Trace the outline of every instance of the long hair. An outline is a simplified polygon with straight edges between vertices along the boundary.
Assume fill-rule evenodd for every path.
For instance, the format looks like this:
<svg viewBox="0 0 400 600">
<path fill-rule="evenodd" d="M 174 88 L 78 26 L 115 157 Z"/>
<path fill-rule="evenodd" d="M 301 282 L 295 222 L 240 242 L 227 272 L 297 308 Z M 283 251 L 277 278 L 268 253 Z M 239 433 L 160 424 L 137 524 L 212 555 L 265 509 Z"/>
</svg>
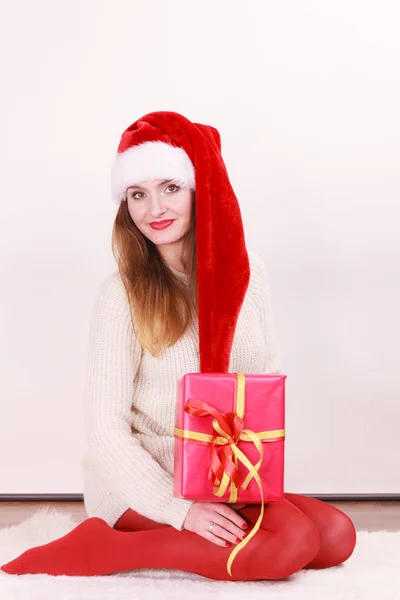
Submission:
<svg viewBox="0 0 400 600">
<path fill-rule="evenodd" d="M 186 330 L 198 309 L 198 285 L 197 280 L 195 194 L 193 191 L 193 200 L 191 224 L 184 237 L 182 261 L 186 275 L 186 281 L 182 279 L 167 266 L 154 243 L 142 234 L 131 218 L 126 200 L 121 201 L 114 223 L 112 233 L 112 250 L 128 299 L 133 329 L 141 344 L 154 357 L 158 356 L 165 346 L 169 347 L 176 343 Z"/>
</svg>

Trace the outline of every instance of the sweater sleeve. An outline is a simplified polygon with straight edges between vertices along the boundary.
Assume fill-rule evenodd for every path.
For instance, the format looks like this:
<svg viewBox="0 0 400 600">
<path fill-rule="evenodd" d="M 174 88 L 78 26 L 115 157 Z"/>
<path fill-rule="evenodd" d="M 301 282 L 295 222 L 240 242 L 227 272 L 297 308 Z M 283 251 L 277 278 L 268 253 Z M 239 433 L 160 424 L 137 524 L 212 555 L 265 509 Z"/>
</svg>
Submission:
<svg viewBox="0 0 400 600">
<path fill-rule="evenodd" d="M 267 268 L 265 263 L 259 255 L 252 251 L 251 253 L 258 268 L 258 281 L 260 320 L 261 327 L 264 335 L 265 347 L 265 359 L 262 372 L 265 373 L 276 374 L 283 373 L 276 324 L 274 316 L 273 306 L 268 274 Z"/>
<path fill-rule="evenodd" d="M 113 492 L 130 507 L 146 517 L 161 523 L 165 523 L 181 530 L 192 501 L 173 496 L 173 477 L 160 466 L 135 436 L 131 428 L 131 409 L 135 376 L 140 364 L 142 348 L 132 328 L 128 301 L 125 288 L 118 272 L 115 272 L 104 281 L 96 299 L 90 325 L 89 346 L 85 398 L 85 426 L 88 445 L 97 457 L 102 469 L 102 476 Z"/>
</svg>

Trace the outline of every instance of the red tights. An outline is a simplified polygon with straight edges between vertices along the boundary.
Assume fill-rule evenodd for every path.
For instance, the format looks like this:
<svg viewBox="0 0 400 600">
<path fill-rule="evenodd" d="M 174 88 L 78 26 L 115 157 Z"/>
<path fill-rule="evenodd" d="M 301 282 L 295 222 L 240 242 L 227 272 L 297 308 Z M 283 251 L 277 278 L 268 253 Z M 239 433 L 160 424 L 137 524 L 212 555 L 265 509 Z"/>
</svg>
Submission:
<svg viewBox="0 0 400 600">
<path fill-rule="evenodd" d="M 290 575 L 303 568 L 323 569 L 345 562 L 352 555 L 356 541 L 356 530 L 350 518 L 341 511 L 331 505 L 315 499 L 296 494 L 284 493 L 285 501 L 266 504 L 261 528 L 265 531 L 260 536 L 261 530 L 236 557 L 232 567 L 232 579 L 241 580 L 264 579 L 279 579 Z M 226 561 L 234 546 L 224 549 L 196 535 L 195 542 L 205 541 L 206 564 L 199 564 L 200 546 L 196 545 L 192 554 L 181 549 L 172 558 L 168 567 L 195 572 L 214 579 L 229 579 L 226 569 Z M 120 531 L 147 531 L 171 527 L 153 521 L 130 509 L 123 514 L 114 527 Z M 250 525 L 254 525 L 259 515 L 259 505 L 248 505 L 244 508 L 237 511 Z M 240 554 L 251 556 L 251 545 L 254 541 L 253 552 L 261 555 L 263 564 L 261 568 L 262 578 L 257 572 L 257 566 Z M 210 552 L 222 560 L 215 560 L 210 557 Z"/>
<path fill-rule="evenodd" d="M 150 520 L 130 509 L 124 513 L 113 528 L 97 517 L 87 519 L 66 535 L 50 543 L 28 550 L 9 563 L 0 568 L 9 574 L 36 573 L 83 576 L 102 575 L 141 568 L 167 568 L 192 572 L 216 580 L 244 580 L 280 579 L 289 576 L 303 568 L 326 568 L 346 561 L 353 552 L 356 541 L 356 532 L 351 519 L 338 509 L 321 501 L 296 494 L 286 494 L 283 501 L 266 504 L 261 528 L 236 557 L 232 565 L 232 578 L 227 572 L 227 560 L 234 546 L 226 548 L 219 546 L 192 532 L 185 530 L 179 531 L 171 526 Z M 249 505 L 237 511 L 251 526 L 255 524 L 260 510 L 258 505 Z"/>
</svg>

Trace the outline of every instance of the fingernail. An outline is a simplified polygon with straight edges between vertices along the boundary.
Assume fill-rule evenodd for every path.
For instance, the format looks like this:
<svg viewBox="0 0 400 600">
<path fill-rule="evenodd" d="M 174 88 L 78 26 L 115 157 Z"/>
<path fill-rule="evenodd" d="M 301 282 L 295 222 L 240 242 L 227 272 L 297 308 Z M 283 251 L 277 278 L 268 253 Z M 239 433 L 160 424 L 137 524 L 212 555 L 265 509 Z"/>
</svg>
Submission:
<svg viewBox="0 0 400 600">
<path fill-rule="evenodd" d="M 228 542 L 225 542 L 225 546 L 228 547 L 232 545 Z"/>
<path fill-rule="evenodd" d="M 246 523 L 245 523 L 240 526 L 244 529 L 247 529 L 248 528 L 248 524 Z"/>
</svg>

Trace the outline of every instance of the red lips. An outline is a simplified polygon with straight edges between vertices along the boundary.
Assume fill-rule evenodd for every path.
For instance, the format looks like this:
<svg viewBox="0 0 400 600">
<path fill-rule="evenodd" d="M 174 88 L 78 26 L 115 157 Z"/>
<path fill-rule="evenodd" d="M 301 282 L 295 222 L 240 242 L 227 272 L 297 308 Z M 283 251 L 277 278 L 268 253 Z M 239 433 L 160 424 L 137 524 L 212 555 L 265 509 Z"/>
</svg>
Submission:
<svg viewBox="0 0 400 600">
<path fill-rule="evenodd" d="M 174 221 L 175 220 L 164 220 L 166 221 L 153 222 L 148 225 L 154 229 L 158 229 L 156 230 L 163 229 L 164 229 L 170 226 Z"/>
</svg>

